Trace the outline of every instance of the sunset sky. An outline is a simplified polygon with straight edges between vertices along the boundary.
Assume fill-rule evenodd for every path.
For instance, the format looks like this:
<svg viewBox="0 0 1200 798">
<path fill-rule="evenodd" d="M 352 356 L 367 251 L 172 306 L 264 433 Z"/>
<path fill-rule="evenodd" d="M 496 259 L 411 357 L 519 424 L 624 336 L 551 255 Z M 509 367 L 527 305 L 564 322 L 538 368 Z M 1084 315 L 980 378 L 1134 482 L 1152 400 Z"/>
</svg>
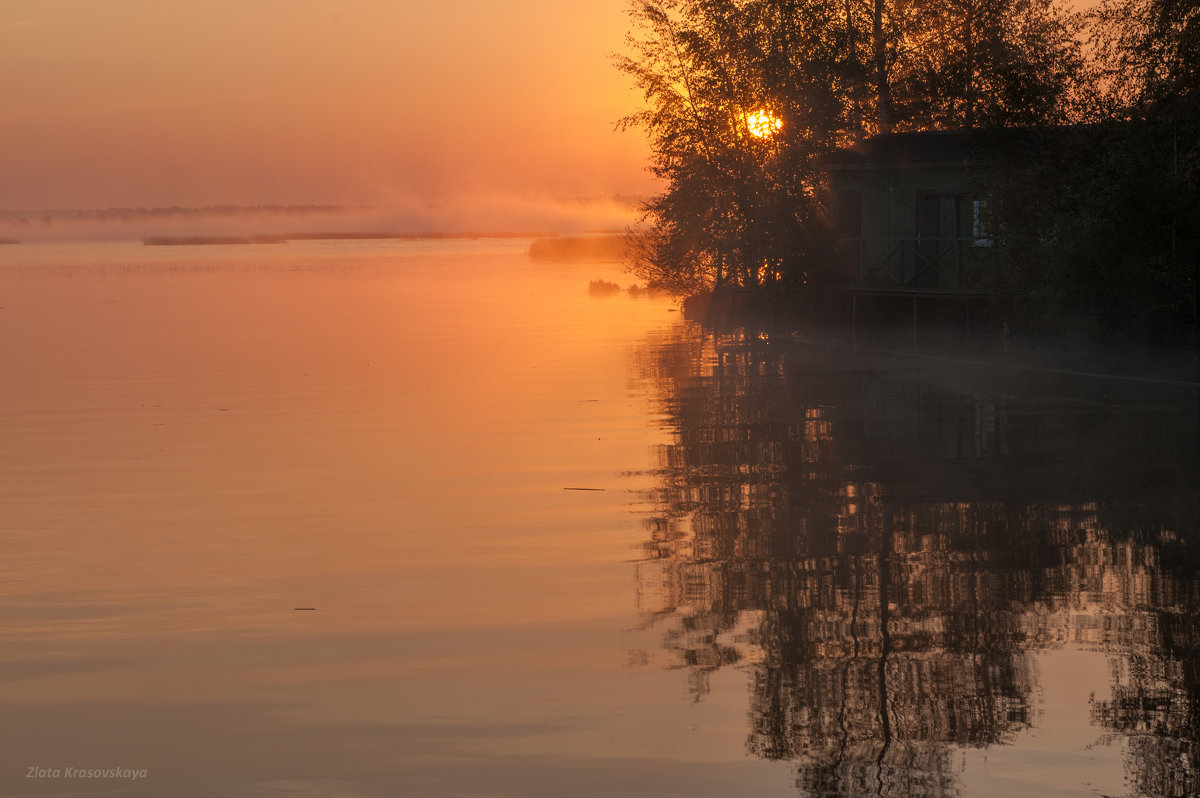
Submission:
<svg viewBox="0 0 1200 798">
<path fill-rule="evenodd" d="M 638 96 L 608 57 L 623 47 L 625 0 L 458 0 L 452 4 L 395 0 L 4 0 L 0 13 L 0 210 L 223 204 L 370 204 L 453 201 L 462 196 L 576 197 L 647 193 L 652 187 L 640 132 L 614 133 L 614 121 L 638 106 Z"/>
</svg>

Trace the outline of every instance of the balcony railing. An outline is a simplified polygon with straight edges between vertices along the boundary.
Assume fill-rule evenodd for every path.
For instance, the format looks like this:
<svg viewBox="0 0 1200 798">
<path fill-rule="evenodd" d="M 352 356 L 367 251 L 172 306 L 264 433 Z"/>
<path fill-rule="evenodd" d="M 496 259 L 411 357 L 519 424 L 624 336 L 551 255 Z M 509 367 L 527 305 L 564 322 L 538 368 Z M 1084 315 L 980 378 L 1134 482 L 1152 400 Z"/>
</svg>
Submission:
<svg viewBox="0 0 1200 798">
<path fill-rule="evenodd" d="M 849 276 L 858 287 L 883 289 L 972 290 L 998 286 L 1003 282 L 996 249 L 990 240 L 971 237 L 895 237 L 891 238 L 845 238 L 840 240 L 839 248 Z"/>
</svg>

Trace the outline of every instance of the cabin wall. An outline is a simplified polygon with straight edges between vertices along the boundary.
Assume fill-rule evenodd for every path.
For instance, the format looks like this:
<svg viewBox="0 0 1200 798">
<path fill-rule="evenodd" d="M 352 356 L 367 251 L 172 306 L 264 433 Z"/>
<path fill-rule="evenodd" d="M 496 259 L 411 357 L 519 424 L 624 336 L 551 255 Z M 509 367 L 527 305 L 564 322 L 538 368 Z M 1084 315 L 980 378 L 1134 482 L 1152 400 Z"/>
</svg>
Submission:
<svg viewBox="0 0 1200 798">
<path fill-rule="evenodd" d="M 868 165 L 831 171 L 830 182 L 840 237 L 839 250 L 852 283 L 865 287 L 927 289 L 964 289 L 979 281 L 988 243 L 978 237 L 976 196 L 971 191 L 973 175 L 968 167 L 958 162 L 943 164 L 916 164 L 888 167 Z"/>
</svg>

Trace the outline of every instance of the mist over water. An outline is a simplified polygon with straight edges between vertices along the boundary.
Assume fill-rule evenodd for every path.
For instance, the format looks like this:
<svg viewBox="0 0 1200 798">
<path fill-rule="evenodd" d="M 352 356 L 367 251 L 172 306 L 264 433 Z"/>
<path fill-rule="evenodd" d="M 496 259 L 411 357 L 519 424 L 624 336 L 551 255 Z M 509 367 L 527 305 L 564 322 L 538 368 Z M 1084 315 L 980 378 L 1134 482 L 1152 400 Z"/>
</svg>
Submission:
<svg viewBox="0 0 1200 798">
<path fill-rule="evenodd" d="M 391 195 L 371 206 L 295 205 L 181 207 L 14 211 L 0 211 L 0 238 L 19 242 L 116 240 L 133 241 L 157 237 L 275 237 L 293 234 L 350 234 L 363 233 L 405 235 L 429 234 L 456 235 L 512 233 L 521 234 L 566 234 L 620 231 L 639 221 L 639 200 L 634 197 L 560 197 L 511 193 L 497 190 L 454 195 L 438 199 L 421 198 L 414 195 Z"/>
</svg>

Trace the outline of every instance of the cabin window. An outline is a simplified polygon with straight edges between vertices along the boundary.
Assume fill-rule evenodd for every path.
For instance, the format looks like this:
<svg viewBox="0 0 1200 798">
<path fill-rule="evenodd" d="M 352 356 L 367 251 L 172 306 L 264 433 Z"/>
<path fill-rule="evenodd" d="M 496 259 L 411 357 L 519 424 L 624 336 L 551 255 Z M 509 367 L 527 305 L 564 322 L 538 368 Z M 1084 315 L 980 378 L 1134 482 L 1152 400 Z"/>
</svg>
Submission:
<svg viewBox="0 0 1200 798">
<path fill-rule="evenodd" d="M 991 213 L 988 200 L 977 199 L 972 202 L 972 232 L 974 245 L 980 247 L 992 247 L 994 242 L 993 236 Z"/>
</svg>

